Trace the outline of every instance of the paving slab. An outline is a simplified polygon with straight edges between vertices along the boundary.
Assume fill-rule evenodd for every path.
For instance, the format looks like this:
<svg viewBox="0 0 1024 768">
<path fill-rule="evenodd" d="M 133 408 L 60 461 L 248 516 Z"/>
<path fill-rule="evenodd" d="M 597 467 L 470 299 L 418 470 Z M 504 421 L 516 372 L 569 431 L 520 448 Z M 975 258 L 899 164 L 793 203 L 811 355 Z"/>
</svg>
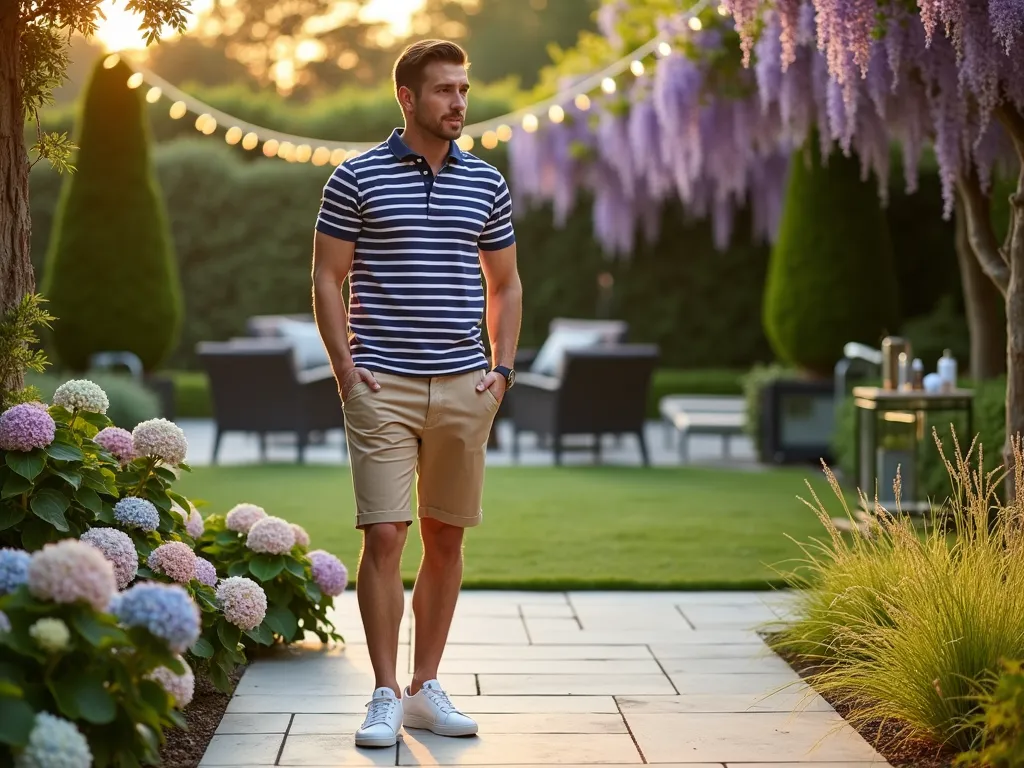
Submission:
<svg viewBox="0 0 1024 768">
<path fill-rule="evenodd" d="M 694 761 L 745 762 L 805 762 L 854 761 L 869 762 L 877 757 L 875 750 L 836 714 L 815 712 L 791 713 L 705 713 L 683 714 L 634 714 L 626 712 L 626 720 L 646 761 L 650 763 L 678 762 L 683 758 Z"/>
<path fill-rule="evenodd" d="M 285 743 L 277 764 L 283 766 L 302 766 L 308 768 L 315 765 L 336 767 L 341 766 L 396 766 L 397 746 L 373 749 L 356 747 L 354 733 L 348 734 L 319 734 L 289 735 Z"/>
<path fill-rule="evenodd" d="M 200 763 L 200 768 L 211 766 L 251 766 L 274 765 L 285 738 L 283 733 L 276 734 L 259 734 L 213 735 Z"/>
<path fill-rule="evenodd" d="M 287 732 L 293 717 L 290 713 L 256 714 L 237 714 L 233 713 L 224 715 L 215 733 L 230 735 L 259 734 L 283 734 Z"/>
<path fill-rule="evenodd" d="M 628 733 L 625 722 L 619 713 L 563 713 L 556 717 L 549 713 L 484 713 L 472 712 L 482 734 L 521 734 L 530 736 L 541 733 L 554 734 L 621 734 Z M 300 714 L 294 716 L 288 734 L 352 734 L 362 724 L 363 714 Z M 469 709 L 475 703 L 475 699 L 464 702 L 469 704 L 462 709 Z"/>
<path fill-rule="evenodd" d="M 585 675 L 630 674 L 662 674 L 662 668 L 654 658 L 642 659 L 584 660 L 561 659 L 557 660 L 494 659 L 460 660 L 442 660 L 440 667 L 440 674 L 457 673 L 487 674 L 562 674 Z"/>
<path fill-rule="evenodd" d="M 616 696 L 616 701 L 623 715 L 632 714 L 722 713 L 761 712 L 781 712 L 785 713 L 801 711 L 834 712 L 833 708 L 823 697 L 808 689 L 800 692 L 786 690 L 767 694 L 756 693 L 738 694 L 682 694 L 674 696 L 654 696 L 644 697 Z"/>
<path fill-rule="evenodd" d="M 655 658 L 646 644 L 629 645 L 520 645 L 498 644 L 458 644 L 447 646 L 442 661 L 442 665 L 448 661 L 485 660 L 501 659 L 538 661 L 547 660 L 639 660 Z"/>
<path fill-rule="evenodd" d="M 478 676 L 481 694 L 490 695 L 500 694 L 511 695 L 547 694 L 558 695 L 673 694 L 677 692 L 668 678 L 662 674 L 624 674 L 584 675 L 564 674 L 524 675 L 482 674 Z"/>
<path fill-rule="evenodd" d="M 643 762 L 630 734 L 534 734 L 526 738 L 521 734 L 489 734 L 463 739 L 446 738 L 422 731 L 407 731 L 405 738 L 399 743 L 398 766 L 480 765 L 492 766 L 521 764 L 546 766 L 571 763 L 594 764 L 618 763 L 635 765 Z"/>
</svg>

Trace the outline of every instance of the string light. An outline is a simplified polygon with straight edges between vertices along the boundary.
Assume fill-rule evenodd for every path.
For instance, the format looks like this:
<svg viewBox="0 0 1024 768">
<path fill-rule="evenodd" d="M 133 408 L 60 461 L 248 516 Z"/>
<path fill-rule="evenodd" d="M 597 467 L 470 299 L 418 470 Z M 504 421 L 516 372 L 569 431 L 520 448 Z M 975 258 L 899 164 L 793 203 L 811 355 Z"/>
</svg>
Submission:
<svg viewBox="0 0 1024 768">
<path fill-rule="evenodd" d="M 120 57 L 116 52 L 107 56 L 104 60 L 103 65 L 105 69 L 110 69 L 116 66 L 120 61 Z"/>
<path fill-rule="evenodd" d="M 263 152 L 266 157 L 275 157 L 278 151 L 279 143 L 276 139 L 271 139 L 263 143 Z"/>
<path fill-rule="evenodd" d="M 691 29 L 695 31 L 700 31 L 702 28 L 702 24 L 699 18 L 695 16 L 689 19 L 688 24 Z"/>
<path fill-rule="evenodd" d="M 564 110 L 561 106 L 556 104 L 550 107 L 548 115 L 550 120 L 555 123 L 561 123 L 563 120 L 565 115 Z"/>
<path fill-rule="evenodd" d="M 498 139 L 503 142 L 508 142 L 511 138 L 513 133 L 511 127 L 505 124 L 498 126 L 496 133 Z"/>
<path fill-rule="evenodd" d="M 187 112 L 187 105 L 182 101 L 176 101 L 171 105 L 169 112 L 170 117 L 176 120 L 182 118 Z"/>
<path fill-rule="evenodd" d="M 313 150 L 311 146 L 307 144 L 303 144 L 296 147 L 295 156 L 296 161 L 303 163 L 308 162 L 311 158 Z"/>
<path fill-rule="evenodd" d="M 132 89 L 136 89 L 142 84 L 144 80 L 144 75 L 140 72 L 135 72 L 128 78 L 127 83 L 128 87 Z"/>
<path fill-rule="evenodd" d="M 151 87 L 147 93 L 145 98 L 148 103 L 152 104 L 156 103 L 161 98 L 162 92 L 159 87 Z"/>
<path fill-rule="evenodd" d="M 614 79 L 610 77 L 605 77 L 601 84 L 602 90 L 607 94 L 611 94 L 615 92 L 616 88 L 616 84 Z"/>
<path fill-rule="evenodd" d="M 470 151 L 474 145 L 474 141 L 472 137 L 467 134 L 464 134 L 456 140 L 457 145 L 464 151 Z"/>
<path fill-rule="evenodd" d="M 238 144 L 242 137 L 242 129 L 236 126 L 233 126 L 227 130 L 225 134 L 225 141 L 230 145 Z"/>
<path fill-rule="evenodd" d="M 662 41 L 658 46 L 658 51 L 664 58 L 670 55 L 672 51 L 670 44 L 668 42 Z"/>
<path fill-rule="evenodd" d="M 576 107 L 582 111 L 586 111 L 590 108 L 591 104 L 590 98 L 585 94 L 578 94 L 575 99 L 575 103 Z"/>
<path fill-rule="evenodd" d="M 539 125 L 537 117 L 531 113 L 529 113 L 523 117 L 522 126 L 527 133 L 532 133 L 536 131 Z"/>
<path fill-rule="evenodd" d="M 314 166 L 324 166 L 331 158 L 331 151 L 326 147 L 320 146 L 313 152 L 311 160 Z"/>
<path fill-rule="evenodd" d="M 257 134 L 253 132 L 248 132 L 242 140 L 242 147 L 247 150 L 253 150 L 258 144 L 258 138 Z"/>
<path fill-rule="evenodd" d="M 341 164 L 346 159 L 347 153 L 346 149 L 339 148 L 331 152 L 330 159 L 331 164 L 337 166 Z"/>
<path fill-rule="evenodd" d="M 642 75 L 645 71 L 645 67 L 642 61 L 638 60 L 634 60 L 630 65 L 630 69 L 633 74 L 638 77 Z"/>
<path fill-rule="evenodd" d="M 498 138 L 495 131 L 486 131 L 481 138 L 481 143 L 484 148 L 490 150 L 496 148 L 498 144 Z"/>
<path fill-rule="evenodd" d="M 289 141 L 282 141 L 279 145 L 277 155 L 280 158 L 290 162 L 294 161 L 295 157 L 295 145 Z"/>
</svg>

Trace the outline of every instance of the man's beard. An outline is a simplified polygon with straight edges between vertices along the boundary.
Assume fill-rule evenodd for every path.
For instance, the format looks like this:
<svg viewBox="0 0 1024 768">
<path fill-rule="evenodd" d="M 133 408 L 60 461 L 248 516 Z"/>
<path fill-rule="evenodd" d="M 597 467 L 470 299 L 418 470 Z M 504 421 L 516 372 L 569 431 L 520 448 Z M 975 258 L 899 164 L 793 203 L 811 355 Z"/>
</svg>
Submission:
<svg viewBox="0 0 1024 768">
<path fill-rule="evenodd" d="M 455 129 L 447 121 L 453 115 L 446 115 L 436 122 L 432 122 L 424 117 L 418 110 L 414 110 L 414 119 L 418 127 L 427 133 L 443 141 L 458 139 L 461 135 L 464 123 L 461 121 Z"/>
</svg>

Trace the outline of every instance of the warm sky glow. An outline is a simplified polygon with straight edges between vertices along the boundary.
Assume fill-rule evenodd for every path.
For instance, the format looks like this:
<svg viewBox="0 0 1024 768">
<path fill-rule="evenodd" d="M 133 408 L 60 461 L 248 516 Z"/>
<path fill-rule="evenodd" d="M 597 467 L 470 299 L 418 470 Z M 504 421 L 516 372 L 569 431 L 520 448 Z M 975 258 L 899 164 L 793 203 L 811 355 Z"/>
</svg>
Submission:
<svg viewBox="0 0 1024 768">
<path fill-rule="evenodd" d="M 99 23 L 95 39 L 109 51 L 145 48 L 144 37 L 138 32 L 139 16 L 124 11 L 124 4 L 118 0 L 106 0 L 99 6 L 107 18 Z M 391 25 L 395 35 L 400 38 L 409 32 L 412 14 L 423 5 L 424 0 L 369 0 L 363 14 L 366 21 L 386 21 Z M 190 25 L 210 6 L 209 0 L 193 0 L 189 19 Z"/>
</svg>

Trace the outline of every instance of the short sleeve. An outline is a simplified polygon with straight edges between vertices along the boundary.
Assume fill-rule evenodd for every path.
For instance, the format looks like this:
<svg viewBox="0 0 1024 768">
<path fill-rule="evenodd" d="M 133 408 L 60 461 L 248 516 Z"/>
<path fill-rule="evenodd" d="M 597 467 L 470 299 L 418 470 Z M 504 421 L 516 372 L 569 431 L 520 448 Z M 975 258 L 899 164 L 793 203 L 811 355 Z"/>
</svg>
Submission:
<svg viewBox="0 0 1024 768">
<path fill-rule="evenodd" d="M 499 183 L 495 193 L 495 197 L 491 213 L 481 233 L 478 244 L 481 250 L 499 250 L 515 244 L 515 236 L 512 221 L 512 199 L 504 177 L 499 175 Z"/>
<path fill-rule="evenodd" d="M 333 237 L 353 242 L 357 241 L 361 230 L 360 199 L 357 179 L 352 169 L 344 164 L 340 164 L 334 171 L 324 186 L 316 224 L 316 230 Z"/>
</svg>

